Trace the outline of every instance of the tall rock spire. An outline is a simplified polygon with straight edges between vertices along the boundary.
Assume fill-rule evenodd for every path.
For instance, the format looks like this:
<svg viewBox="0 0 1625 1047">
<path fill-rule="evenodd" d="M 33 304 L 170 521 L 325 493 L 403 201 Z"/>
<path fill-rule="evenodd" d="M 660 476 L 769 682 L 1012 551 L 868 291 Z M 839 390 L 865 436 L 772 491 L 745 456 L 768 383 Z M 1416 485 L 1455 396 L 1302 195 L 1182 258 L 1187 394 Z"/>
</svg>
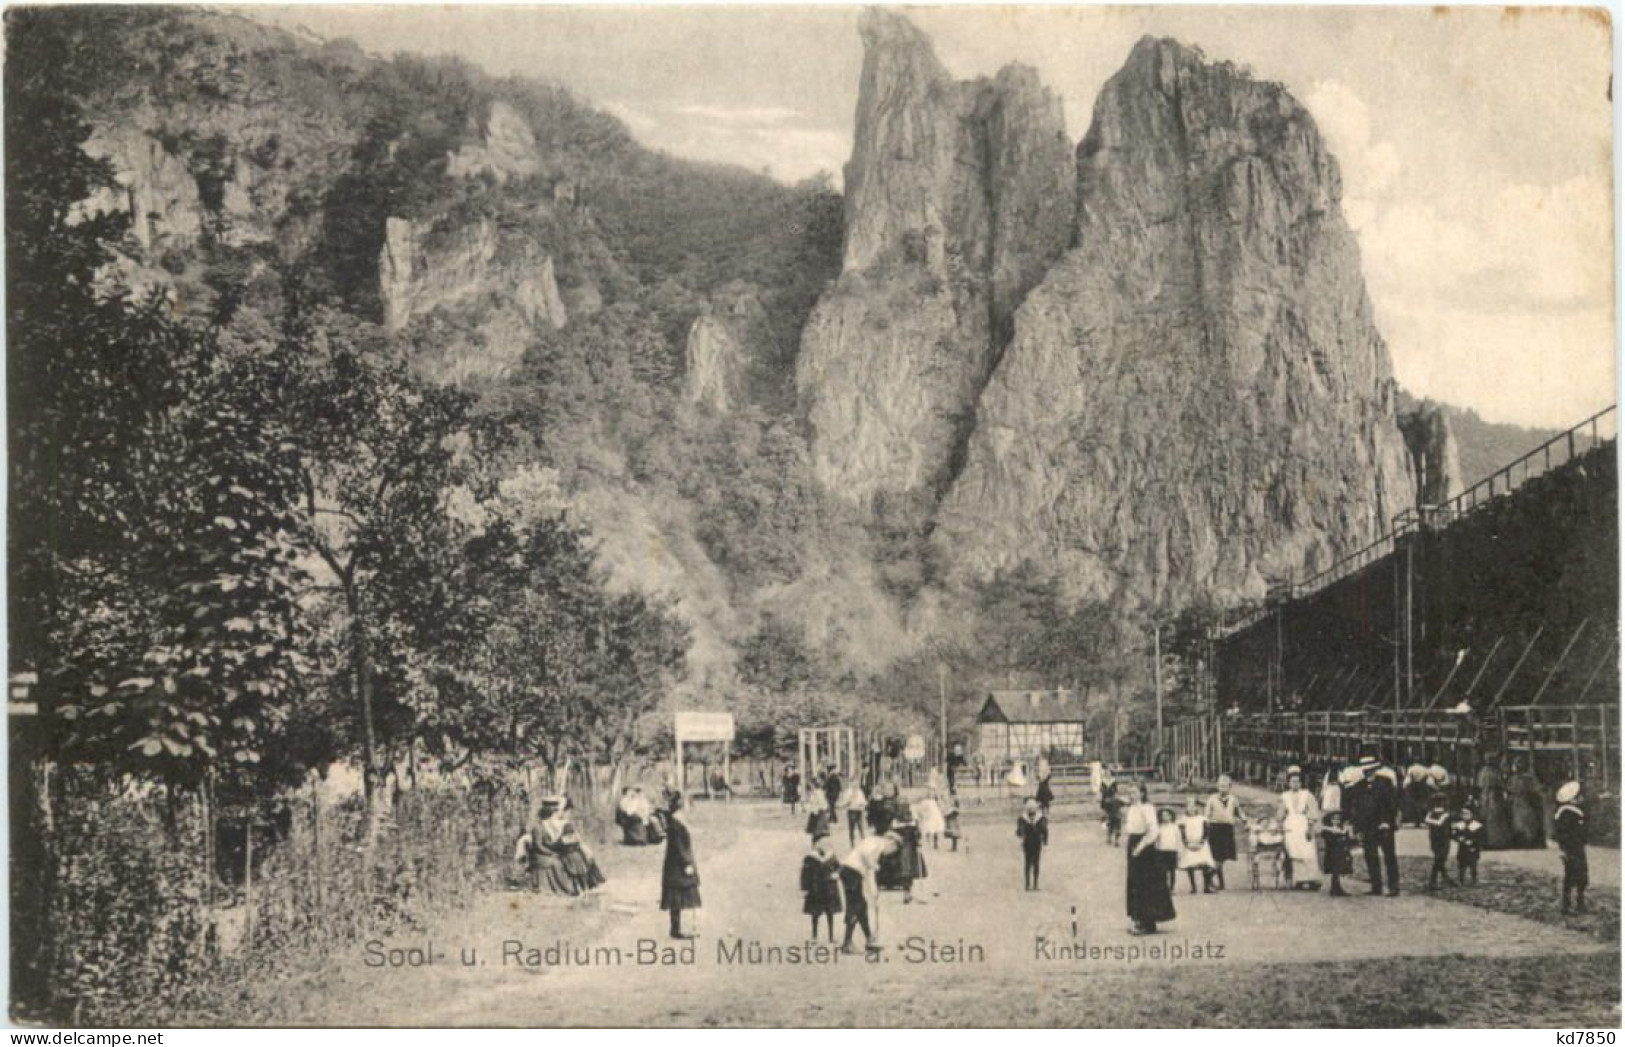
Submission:
<svg viewBox="0 0 1625 1047">
<path fill-rule="evenodd" d="M 1284 90 L 1170 40 L 1146 38 L 1103 89 L 1079 152 L 1076 241 L 1015 313 L 1014 334 L 980 400 L 964 463 L 939 512 L 937 534 L 954 564 L 977 576 L 1033 559 L 1082 594 L 1177 602 L 1197 591 L 1261 595 L 1270 581 L 1308 575 L 1374 538 L 1416 497 L 1405 444 L 1397 425 L 1389 351 L 1374 326 L 1355 239 L 1340 214 L 1340 174 L 1310 115 Z"/>
<path fill-rule="evenodd" d="M 1076 172 L 1059 99 L 1040 85 L 1033 70 L 1011 66 L 992 80 L 955 82 L 939 62 L 925 36 L 902 16 L 878 9 L 865 12 L 861 25 L 865 54 L 853 155 L 846 168 L 846 231 L 841 278 L 815 309 L 804 333 L 797 374 L 798 393 L 812 431 L 814 467 L 826 487 L 853 500 L 941 489 L 966 435 L 975 402 L 999 356 L 1015 306 L 1070 241 Z"/>
</svg>

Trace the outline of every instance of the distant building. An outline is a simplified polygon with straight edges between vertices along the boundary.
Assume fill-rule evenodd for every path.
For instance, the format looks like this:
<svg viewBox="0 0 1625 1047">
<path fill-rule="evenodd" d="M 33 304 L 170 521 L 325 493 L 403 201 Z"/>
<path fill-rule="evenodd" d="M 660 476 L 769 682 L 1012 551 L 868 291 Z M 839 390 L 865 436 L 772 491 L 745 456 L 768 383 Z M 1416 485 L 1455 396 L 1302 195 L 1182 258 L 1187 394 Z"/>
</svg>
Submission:
<svg viewBox="0 0 1625 1047">
<path fill-rule="evenodd" d="M 1065 689 L 1026 691 L 1010 690 L 990 692 L 978 716 L 978 750 L 984 761 L 1031 759 L 1054 752 L 1083 755 L 1085 715 L 1083 697 Z"/>
</svg>

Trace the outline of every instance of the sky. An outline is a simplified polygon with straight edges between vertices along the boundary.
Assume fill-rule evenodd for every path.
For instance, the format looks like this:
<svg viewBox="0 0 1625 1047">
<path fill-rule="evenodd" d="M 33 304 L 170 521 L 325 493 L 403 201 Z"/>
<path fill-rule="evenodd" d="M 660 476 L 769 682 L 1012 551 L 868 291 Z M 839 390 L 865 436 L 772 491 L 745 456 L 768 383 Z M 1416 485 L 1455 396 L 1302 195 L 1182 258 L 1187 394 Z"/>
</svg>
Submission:
<svg viewBox="0 0 1625 1047">
<path fill-rule="evenodd" d="M 1399 383 L 1414 393 L 1473 408 L 1489 420 L 1565 428 L 1616 400 L 1611 27 L 1603 14 L 1573 9 L 1463 7 L 951 6 L 907 9 L 956 77 L 990 75 L 1011 61 L 1031 65 L 1063 99 L 1073 139 L 1085 134 L 1096 94 L 1143 34 L 1172 36 L 1284 85 L 1309 109 L 1343 167 L 1345 214 L 1358 237 L 1377 324 L 1389 343 Z M 639 141 L 680 156 L 739 164 L 791 182 L 824 170 L 837 176 L 849 153 L 862 57 L 856 6 L 531 7 L 318 7 L 252 9 L 261 20 L 354 40 L 370 52 L 454 53 L 494 72 L 558 82 L 621 118 Z"/>
</svg>

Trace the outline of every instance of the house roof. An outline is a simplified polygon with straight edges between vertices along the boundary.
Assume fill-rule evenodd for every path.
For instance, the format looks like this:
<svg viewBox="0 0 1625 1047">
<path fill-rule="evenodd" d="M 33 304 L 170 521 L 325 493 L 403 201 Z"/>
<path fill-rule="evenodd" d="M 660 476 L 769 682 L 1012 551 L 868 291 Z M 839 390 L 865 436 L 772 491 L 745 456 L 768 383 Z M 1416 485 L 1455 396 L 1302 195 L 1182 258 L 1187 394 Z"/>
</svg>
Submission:
<svg viewBox="0 0 1625 1047">
<path fill-rule="evenodd" d="M 977 723 L 1076 723 L 1085 720 L 1083 696 L 1067 689 L 1057 690 L 1003 690 L 989 692 L 977 719 Z"/>
</svg>

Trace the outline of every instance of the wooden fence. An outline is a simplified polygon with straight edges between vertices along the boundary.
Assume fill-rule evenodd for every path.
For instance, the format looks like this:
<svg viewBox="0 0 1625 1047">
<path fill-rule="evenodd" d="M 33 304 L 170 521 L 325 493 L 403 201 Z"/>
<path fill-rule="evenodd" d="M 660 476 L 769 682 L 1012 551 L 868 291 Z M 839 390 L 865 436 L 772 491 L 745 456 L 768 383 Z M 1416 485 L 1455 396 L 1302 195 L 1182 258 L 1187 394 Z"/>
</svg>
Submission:
<svg viewBox="0 0 1625 1047">
<path fill-rule="evenodd" d="M 1404 710 L 1243 714 L 1186 721 L 1168 730 L 1176 770 L 1184 759 L 1197 769 L 1221 769 L 1250 776 L 1273 775 L 1286 765 L 1348 761 L 1369 753 L 1394 764 L 1437 763 L 1468 774 L 1490 754 L 1521 761 L 1545 777 L 1579 778 L 1617 788 L 1621 776 L 1617 704 L 1552 706 L 1523 705 L 1498 708 L 1479 717 L 1445 710 Z M 1216 763 L 1203 763 L 1203 752 L 1214 752 Z"/>
</svg>

